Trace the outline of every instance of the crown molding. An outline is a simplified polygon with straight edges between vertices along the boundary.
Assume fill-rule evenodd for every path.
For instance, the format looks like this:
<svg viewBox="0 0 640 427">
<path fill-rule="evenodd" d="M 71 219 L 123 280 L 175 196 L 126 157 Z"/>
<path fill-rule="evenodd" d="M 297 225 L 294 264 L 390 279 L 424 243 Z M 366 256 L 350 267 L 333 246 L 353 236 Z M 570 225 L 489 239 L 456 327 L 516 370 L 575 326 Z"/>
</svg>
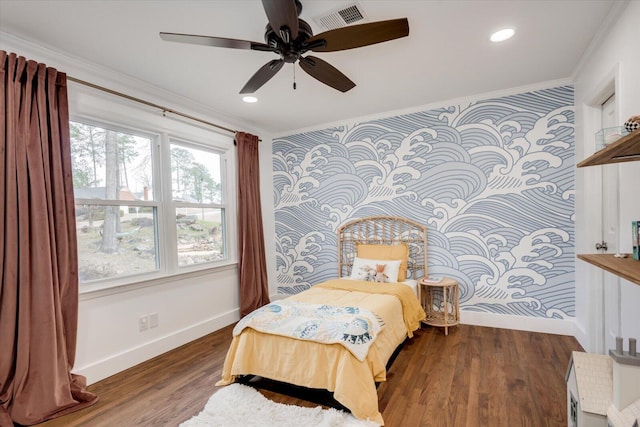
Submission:
<svg viewBox="0 0 640 427">
<path fill-rule="evenodd" d="M 445 108 L 454 105 L 468 105 L 472 103 L 490 99 L 503 97 L 552 88 L 574 84 L 571 78 L 564 78 L 505 89 L 482 93 L 425 104 L 412 107 L 364 116 L 354 117 L 324 124 L 277 133 L 277 137 L 282 137 L 343 126 L 347 124 L 366 122 L 381 119 L 409 114 L 441 108 Z"/>
<path fill-rule="evenodd" d="M 616 0 L 613 4 L 591 41 L 585 50 L 581 58 L 575 67 L 571 75 L 572 80 L 576 80 L 578 75 L 582 72 L 588 61 L 591 59 L 595 52 L 600 46 L 608 33 L 612 30 L 624 11 L 627 7 L 629 3 L 629 0 Z"/>
<path fill-rule="evenodd" d="M 260 135 L 267 132 L 239 118 L 228 116 L 217 110 L 186 97 L 107 67 L 99 65 L 64 51 L 28 40 L 6 32 L 0 31 L 0 49 L 15 53 L 46 64 L 77 79 L 81 80 L 157 104 L 194 116 L 199 116 L 203 119 L 214 122 L 226 127 Z M 214 132 L 228 134 L 224 131 L 209 127 Z"/>
</svg>

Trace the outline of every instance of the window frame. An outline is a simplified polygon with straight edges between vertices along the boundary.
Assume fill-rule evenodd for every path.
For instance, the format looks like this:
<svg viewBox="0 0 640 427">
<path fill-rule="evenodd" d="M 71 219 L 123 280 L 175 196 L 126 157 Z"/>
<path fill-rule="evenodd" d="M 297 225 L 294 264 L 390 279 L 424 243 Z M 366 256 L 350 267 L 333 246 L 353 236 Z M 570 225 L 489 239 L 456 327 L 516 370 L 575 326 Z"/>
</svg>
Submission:
<svg viewBox="0 0 640 427">
<path fill-rule="evenodd" d="M 172 240 L 167 245 L 166 254 L 172 253 L 172 272 L 186 272 L 197 271 L 213 265 L 225 264 L 230 256 L 229 252 L 228 231 L 228 204 L 227 197 L 228 193 L 227 182 L 227 158 L 226 153 L 218 149 L 200 143 L 166 134 L 165 154 L 163 158 L 166 162 L 161 166 L 164 171 L 170 171 L 163 176 L 163 188 L 166 188 L 166 194 L 169 199 L 165 205 L 165 214 L 167 218 L 173 218 L 173 233 L 166 235 Z M 221 204 L 208 203 L 176 202 L 173 198 L 172 178 L 171 167 L 171 155 L 170 151 L 172 145 L 177 145 L 183 147 L 204 151 L 208 151 L 217 154 L 220 158 L 221 199 Z M 205 262 L 188 266 L 180 266 L 179 263 L 177 245 L 177 231 L 175 213 L 178 206 L 183 207 L 206 208 L 218 208 L 222 210 L 223 222 L 222 238 L 225 256 L 222 260 Z"/>
<path fill-rule="evenodd" d="M 156 208 L 155 224 L 156 252 L 158 269 L 151 272 L 93 280 L 79 284 L 80 295 L 103 291 L 108 293 L 123 292 L 133 288 L 164 283 L 169 279 L 199 275 L 214 271 L 225 270 L 237 264 L 235 238 L 237 234 L 235 216 L 236 209 L 235 202 L 229 195 L 234 194 L 236 179 L 232 170 L 235 166 L 235 154 L 232 137 L 216 132 L 210 128 L 153 114 L 140 106 L 109 97 L 74 86 L 70 93 L 70 121 L 151 139 L 153 188 L 151 188 L 153 200 L 143 201 L 87 199 L 75 199 L 73 204 L 147 206 Z M 171 143 L 214 152 L 220 156 L 221 204 L 216 206 L 222 209 L 225 217 L 222 234 L 225 255 L 224 259 L 179 267 L 177 253 L 177 229 L 175 219 L 175 205 L 171 192 L 171 168 L 170 147 Z"/>
</svg>

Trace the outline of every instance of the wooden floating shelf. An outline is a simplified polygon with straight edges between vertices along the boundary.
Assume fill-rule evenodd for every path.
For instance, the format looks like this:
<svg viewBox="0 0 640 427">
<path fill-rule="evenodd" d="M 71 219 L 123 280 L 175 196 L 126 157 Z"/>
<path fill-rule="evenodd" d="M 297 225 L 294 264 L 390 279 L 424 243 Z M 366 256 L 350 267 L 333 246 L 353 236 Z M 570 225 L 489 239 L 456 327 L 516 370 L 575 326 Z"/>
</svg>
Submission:
<svg viewBox="0 0 640 427">
<path fill-rule="evenodd" d="M 640 261 L 633 259 L 630 254 L 625 258 L 618 258 L 611 254 L 578 254 L 577 258 L 596 266 L 618 276 L 634 283 L 640 286 Z"/>
<path fill-rule="evenodd" d="M 598 151 L 589 157 L 577 164 L 577 167 L 591 166 L 640 160 L 640 129 L 624 136 L 618 140 Z"/>
</svg>

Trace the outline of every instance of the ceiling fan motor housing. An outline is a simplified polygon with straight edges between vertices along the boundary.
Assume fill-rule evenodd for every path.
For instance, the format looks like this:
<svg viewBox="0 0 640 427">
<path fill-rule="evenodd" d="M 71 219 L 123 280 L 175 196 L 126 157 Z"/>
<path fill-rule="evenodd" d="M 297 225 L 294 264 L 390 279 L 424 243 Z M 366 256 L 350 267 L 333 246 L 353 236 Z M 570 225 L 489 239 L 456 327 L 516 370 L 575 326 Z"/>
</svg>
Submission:
<svg viewBox="0 0 640 427">
<path fill-rule="evenodd" d="M 307 51 L 304 47 L 305 42 L 314 35 L 311 26 L 305 21 L 301 19 L 298 19 L 298 37 L 287 44 L 272 28 L 270 24 L 266 24 L 264 38 L 266 44 L 277 49 L 277 51 L 285 62 L 290 63 L 294 63 L 299 59 L 300 55 Z"/>
</svg>

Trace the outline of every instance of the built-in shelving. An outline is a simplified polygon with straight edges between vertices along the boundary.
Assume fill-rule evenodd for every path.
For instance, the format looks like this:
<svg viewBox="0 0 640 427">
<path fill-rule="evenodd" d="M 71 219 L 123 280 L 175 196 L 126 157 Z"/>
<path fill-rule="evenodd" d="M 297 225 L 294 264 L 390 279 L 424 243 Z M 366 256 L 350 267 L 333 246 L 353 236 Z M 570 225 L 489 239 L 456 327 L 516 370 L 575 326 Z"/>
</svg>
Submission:
<svg viewBox="0 0 640 427">
<path fill-rule="evenodd" d="M 577 257 L 582 260 L 623 278 L 640 286 L 640 261 L 633 259 L 629 254 L 627 258 L 618 258 L 611 254 L 578 254 Z"/>
<path fill-rule="evenodd" d="M 640 130 L 628 134 L 587 158 L 577 164 L 577 167 L 582 167 L 600 165 L 623 162 L 636 161 L 640 160 Z"/>
<path fill-rule="evenodd" d="M 631 133 L 623 137 L 577 164 L 577 167 L 593 166 L 614 163 L 634 161 L 640 161 L 640 130 Z M 629 255 L 625 258 L 620 258 L 616 257 L 612 254 L 577 254 L 578 258 L 589 263 L 636 284 L 640 286 L 640 261 L 634 259 Z"/>
</svg>

